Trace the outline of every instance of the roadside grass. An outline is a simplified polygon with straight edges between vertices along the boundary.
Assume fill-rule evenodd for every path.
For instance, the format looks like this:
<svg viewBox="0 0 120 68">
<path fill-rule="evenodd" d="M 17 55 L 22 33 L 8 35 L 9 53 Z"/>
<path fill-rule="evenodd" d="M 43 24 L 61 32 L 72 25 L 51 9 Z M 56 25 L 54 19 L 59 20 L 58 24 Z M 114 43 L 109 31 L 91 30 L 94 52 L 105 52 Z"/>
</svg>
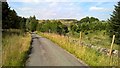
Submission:
<svg viewBox="0 0 120 68">
<path fill-rule="evenodd" d="M 84 46 L 75 45 L 75 44 L 69 42 L 67 37 L 65 36 L 61 36 L 56 34 L 50 33 L 44 33 L 38 32 L 38 34 L 51 40 L 56 43 L 61 47 L 69 52 L 74 55 L 79 59 L 80 59 L 90 66 L 118 66 L 118 57 L 112 57 L 112 60 L 106 55 L 99 53 L 96 51 Z"/>
<path fill-rule="evenodd" d="M 101 30 L 103 31 L 92 31 L 82 32 L 82 42 L 89 44 L 91 44 L 95 46 L 100 46 L 98 47 L 106 48 L 110 49 L 110 46 L 112 41 L 107 34 L 106 30 Z M 71 39 L 74 39 L 79 40 L 80 33 L 74 33 L 74 35 L 70 35 Z M 119 49 L 119 45 L 115 44 L 113 44 L 113 49 L 119 50 L 118 47 Z"/>
<path fill-rule="evenodd" d="M 30 43 L 31 39 L 31 37 L 29 33 L 25 33 L 24 36 L 20 33 L 20 30 L 8 30 L 3 32 L 2 41 L 2 66 L 24 66 L 25 61 L 27 57 L 27 53 L 29 50 Z"/>
</svg>

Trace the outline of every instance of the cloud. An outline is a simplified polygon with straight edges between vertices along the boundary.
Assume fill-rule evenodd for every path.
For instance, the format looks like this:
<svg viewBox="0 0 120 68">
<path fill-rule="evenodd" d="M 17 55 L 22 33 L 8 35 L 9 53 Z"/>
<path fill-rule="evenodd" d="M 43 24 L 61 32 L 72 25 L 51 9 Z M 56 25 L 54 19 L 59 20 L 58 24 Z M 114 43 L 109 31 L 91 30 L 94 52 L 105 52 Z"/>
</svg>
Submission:
<svg viewBox="0 0 120 68">
<path fill-rule="evenodd" d="M 53 6 L 57 6 L 59 4 L 56 2 L 52 2 L 48 5 Z"/>
<path fill-rule="evenodd" d="M 88 9 L 91 11 L 107 11 L 108 9 L 102 7 L 98 7 L 95 6 L 91 7 Z"/>
<path fill-rule="evenodd" d="M 109 7 L 106 7 L 106 4 L 106 3 L 101 3 L 93 2 L 95 3 L 87 2 L 89 3 L 81 2 L 41 2 L 37 3 L 27 2 L 28 1 L 28 0 L 25 0 L 26 2 L 14 2 L 9 3 L 10 7 L 11 7 L 16 10 L 17 14 L 18 12 L 18 15 L 25 17 L 27 17 L 35 15 L 37 19 L 52 19 L 67 18 L 73 18 L 80 19 L 86 16 L 93 16 L 97 14 L 109 14 L 111 12 L 109 11 L 108 13 L 108 11 L 111 7 L 111 4 L 112 4 L 113 6 L 113 3 L 110 3 L 108 1 L 109 6 L 108 4 L 107 6 Z M 97 11 L 103 11 L 101 12 L 95 12 Z M 31 1 L 33 0 L 29 0 L 30 1 Z M 99 15 L 97 16 L 100 17 Z M 103 15 L 102 17 L 104 17 Z"/>
<path fill-rule="evenodd" d="M 25 11 L 29 11 L 33 9 L 34 8 L 26 7 L 21 7 L 23 8 L 18 8 L 18 10 Z"/>
<path fill-rule="evenodd" d="M 104 8 L 100 7 L 90 7 L 90 10 L 93 11 L 97 11 L 104 10 Z"/>
<path fill-rule="evenodd" d="M 21 7 L 16 9 L 18 13 L 18 15 L 25 17 L 27 17 L 35 15 L 38 19 L 42 19 L 54 17 L 56 16 L 57 18 L 57 11 L 50 8 L 40 8 L 26 7 Z"/>
</svg>

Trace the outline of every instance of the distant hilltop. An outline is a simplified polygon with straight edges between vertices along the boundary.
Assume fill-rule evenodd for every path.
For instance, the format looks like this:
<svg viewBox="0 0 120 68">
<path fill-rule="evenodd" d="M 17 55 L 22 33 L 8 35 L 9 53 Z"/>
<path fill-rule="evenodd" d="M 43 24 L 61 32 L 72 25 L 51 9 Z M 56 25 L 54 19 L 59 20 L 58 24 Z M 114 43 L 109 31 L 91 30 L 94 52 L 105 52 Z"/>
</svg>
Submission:
<svg viewBox="0 0 120 68">
<path fill-rule="evenodd" d="M 59 21 L 63 23 L 71 23 L 77 21 L 77 19 L 50 19 L 52 20 L 48 19 L 50 21 L 55 21 L 53 20 Z M 46 20 L 39 20 L 39 24 L 40 23 L 44 21 L 48 21 Z"/>
<path fill-rule="evenodd" d="M 75 19 L 59 19 L 57 20 L 64 21 L 78 21 Z"/>
</svg>

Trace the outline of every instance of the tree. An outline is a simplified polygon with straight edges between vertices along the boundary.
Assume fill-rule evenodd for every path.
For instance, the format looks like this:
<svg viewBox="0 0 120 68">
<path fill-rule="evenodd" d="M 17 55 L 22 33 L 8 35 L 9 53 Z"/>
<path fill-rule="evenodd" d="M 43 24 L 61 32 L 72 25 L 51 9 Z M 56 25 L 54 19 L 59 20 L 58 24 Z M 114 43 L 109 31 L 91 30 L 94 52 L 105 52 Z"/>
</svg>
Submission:
<svg viewBox="0 0 120 68">
<path fill-rule="evenodd" d="M 2 2 L 2 26 L 3 30 L 5 28 L 10 28 L 8 26 L 10 25 L 9 22 L 8 18 L 10 17 L 8 17 L 10 9 L 7 2 Z"/>
<path fill-rule="evenodd" d="M 11 27 L 9 28 L 12 28 L 19 29 L 20 25 L 19 22 L 20 24 L 19 17 L 18 18 L 17 14 L 15 10 L 10 10 L 9 12 L 8 19 L 9 23 L 8 21 L 9 25 L 7 25 Z"/>
<path fill-rule="evenodd" d="M 80 23 L 90 23 L 89 18 L 90 17 L 84 17 L 86 18 L 82 18 L 80 21 Z"/>
<path fill-rule="evenodd" d="M 89 16 L 86 17 L 81 19 L 78 23 L 92 23 L 97 21 L 98 23 L 99 19 L 94 17 L 87 17 Z"/>
<path fill-rule="evenodd" d="M 89 18 L 89 19 L 91 23 L 97 21 L 99 21 L 99 19 L 94 17 L 93 17 Z"/>
<path fill-rule="evenodd" d="M 49 20 L 47 20 L 41 23 L 39 23 L 37 28 L 42 32 L 46 32 L 55 33 L 61 34 L 59 35 L 64 34 L 64 36 L 67 32 L 68 34 L 68 29 L 66 25 L 64 25 L 59 21 L 55 20 L 51 21 Z"/>
<path fill-rule="evenodd" d="M 28 31 L 33 31 L 31 32 L 36 31 L 37 27 L 38 21 L 35 16 L 31 17 L 31 15 L 26 21 L 26 26 Z"/>
<path fill-rule="evenodd" d="M 24 33 L 26 30 L 26 18 L 22 17 L 24 18 L 20 17 L 19 18 L 19 23 L 20 27 L 19 27 Z"/>
<path fill-rule="evenodd" d="M 116 4 L 113 12 L 109 20 L 110 29 L 109 33 L 110 31 L 110 36 L 111 38 L 113 34 L 114 35 L 116 36 L 115 41 L 116 44 L 120 44 L 120 0 L 117 5 Z"/>
<path fill-rule="evenodd" d="M 15 9 L 11 10 L 7 2 L 2 2 L 2 28 L 5 29 L 11 29 L 9 28 L 16 29 L 22 29 L 24 32 L 23 28 L 24 30 L 26 26 L 25 25 L 26 18 L 23 18 L 17 15 L 16 11 L 14 10 Z"/>
<path fill-rule="evenodd" d="M 31 31 L 35 31 L 37 27 L 38 21 L 36 19 L 35 15 L 34 15 L 31 21 L 32 25 L 31 26 Z"/>
</svg>

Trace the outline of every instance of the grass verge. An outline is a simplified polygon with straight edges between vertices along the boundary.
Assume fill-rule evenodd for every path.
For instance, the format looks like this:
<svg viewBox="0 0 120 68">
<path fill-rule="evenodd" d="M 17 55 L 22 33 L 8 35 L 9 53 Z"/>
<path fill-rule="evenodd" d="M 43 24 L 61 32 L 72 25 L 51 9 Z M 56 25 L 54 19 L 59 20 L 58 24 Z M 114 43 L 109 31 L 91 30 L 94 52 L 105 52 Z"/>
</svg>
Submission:
<svg viewBox="0 0 120 68">
<path fill-rule="evenodd" d="M 107 30 L 103 30 L 99 31 L 100 30 L 96 31 L 92 31 L 82 32 L 82 42 L 89 44 L 91 44 L 95 46 L 101 47 L 102 48 L 106 48 L 110 49 L 110 46 L 112 41 L 106 31 Z M 70 34 L 69 34 L 73 40 L 74 39 L 79 40 L 80 33 L 74 33 L 74 35 Z M 113 47 L 114 50 L 118 50 L 119 46 L 120 45 L 114 44 Z M 78 40 L 78 42 L 79 42 L 79 41 Z"/>
<path fill-rule="evenodd" d="M 118 66 L 118 57 L 112 57 L 112 59 L 111 59 L 107 56 L 97 52 L 97 51 L 91 49 L 84 46 L 83 47 L 73 44 L 69 42 L 67 37 L 65 36 L 61 36 L 56 34 L 46 33 L 41 33 L 39 32 L 38 34 L 49 39 L 58 44 L 58 45 L 66 50 L 77 57 L 78 58 L 85 62 L 86 63 L 90 66 Z"/>
<path fill-rule="evenodd" d="M 12 30 L 8 31 L 3 32 L 2 41 L 2 65 L 5 66 L 24 66 L 28 53 L 30 45 L 31 37 L 32 36 L 28 33 L 25 33 L 24 36 L 18 31 L 18 33 L 16 29 L 16 31 Z"/>
</svg>

